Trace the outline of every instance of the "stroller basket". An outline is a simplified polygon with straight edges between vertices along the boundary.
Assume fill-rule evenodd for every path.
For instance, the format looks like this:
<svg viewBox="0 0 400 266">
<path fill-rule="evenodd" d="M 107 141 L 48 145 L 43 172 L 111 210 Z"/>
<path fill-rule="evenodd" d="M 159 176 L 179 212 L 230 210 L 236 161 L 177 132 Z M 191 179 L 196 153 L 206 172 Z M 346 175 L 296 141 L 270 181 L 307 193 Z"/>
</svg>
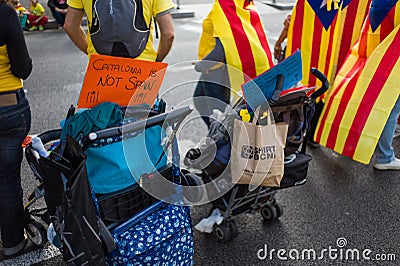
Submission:
<svg viewBox="0 0 400 266">
<path fill-rule="evenodd" d="M 142 210 L 150 206 L 158 200 L 153 197 L 136 184 L 135 184 L 127 188 L 117 192 L 103 195 L 97 195 L 100 216 L 105 225 L 110 228 L 128 219 Z"/>
</svg>

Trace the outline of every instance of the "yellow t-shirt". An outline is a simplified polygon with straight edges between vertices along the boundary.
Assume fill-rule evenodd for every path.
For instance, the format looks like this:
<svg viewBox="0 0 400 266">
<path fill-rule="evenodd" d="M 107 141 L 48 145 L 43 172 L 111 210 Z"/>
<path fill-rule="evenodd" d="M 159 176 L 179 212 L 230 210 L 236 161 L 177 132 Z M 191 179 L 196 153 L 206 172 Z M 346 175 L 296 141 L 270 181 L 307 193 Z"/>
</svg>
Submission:
<svg viewBox="0 0 400 266">
<path fill-rule="evenodd" d="M 11 71 L 11 67 L 10 62 L 8 56 L 6 45 L 0 46 L 0 92 L 15 90 L 21 88 L 22 88 L 22 80 L 13 75 Z"/>
<path fill-rule="evenodd" d="M 30 5 L 30 13 L 31 13 L 36 16 L 41 16 L 45 11 L 45 10 L 41 4 L 40 3 L 36 3 L 38 4 L 34 7 L 33 5 Z"/>
<path fill-rule="evenodd" d="M 214 37 L 214 29 L 213 22 L 211 18 L 211 14 L 212 10 L 210 12 L 204 20 L 203 19 L 202 26 L 202 33 L 200 37 L 199 45 L 198 50 L 198 59 L 200 60 L 202 59 L 210 53 L 214 48 L 216 44 L 216 41 Z"/>
<path fill-rule="evenodd" d="M 142 0 L 143 11 L 143 15 L 145 19 L 147 26 L 153 18 L 157 17 L 157 15 L 163 14 L 174 8 L 174 6 L 171 0 Z M 151 61 L 155 61 L 157 54 L 153 44 L 153 37 L 154 27 L 152 22 L 150 28 L 150 32 L 147 44 L 143 52 L 137 59 L 139 59 Z M 77 9 L 82 9 L 85 11 L 88 21 L 88 25 L 91 25 L 92 21 L 92 0 L 67 0 L 68 6 Z M 97 53 L 93 45 L 89 34 L 87 34 L 88 46 L 87 52 L 89 56 Z"/>
<path fill-rule="evenodd" d="M 215 45 L 215 38 L 218 37 L 224 48 L 226 63 L 229 67 L 228 68 L 229 79 L 231 88 L 236 92 L 241 91 L 241 85 L 249 79 L 259 75 L 273 66 L 272 57 L 264 27 L 254 4 L 245 0 L 234 0 L 232 1 L 215 1 L 210 12 L 203 22 L 203 32 L 200 39 L 198 54 L 199 59 L 203 58 L 212 50 Z M 236 42 L 236 38 L 239 38 L 241 45 Z M 240 72 L 244 73 L 241 76 Z"/>
</svg>

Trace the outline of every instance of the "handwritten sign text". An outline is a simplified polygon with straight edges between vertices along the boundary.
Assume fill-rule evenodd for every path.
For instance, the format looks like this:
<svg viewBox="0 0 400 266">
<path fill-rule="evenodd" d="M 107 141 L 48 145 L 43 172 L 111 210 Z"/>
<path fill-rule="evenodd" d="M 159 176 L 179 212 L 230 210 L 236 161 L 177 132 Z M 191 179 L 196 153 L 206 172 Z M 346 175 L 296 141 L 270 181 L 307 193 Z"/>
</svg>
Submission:
<svg viewBox="0 0 400 266">
<path fill-rule="evenodd" d="M 166 63 L 145 61 L 136 59 L 98 55 L 91 55 L 78 102 L 78 108 L 90 108 L 102 102 L 114 102 L 122 106 L 141 104 L 153 105 L 156 98 L 164 77 L 167 65 Z"/>
</svg>

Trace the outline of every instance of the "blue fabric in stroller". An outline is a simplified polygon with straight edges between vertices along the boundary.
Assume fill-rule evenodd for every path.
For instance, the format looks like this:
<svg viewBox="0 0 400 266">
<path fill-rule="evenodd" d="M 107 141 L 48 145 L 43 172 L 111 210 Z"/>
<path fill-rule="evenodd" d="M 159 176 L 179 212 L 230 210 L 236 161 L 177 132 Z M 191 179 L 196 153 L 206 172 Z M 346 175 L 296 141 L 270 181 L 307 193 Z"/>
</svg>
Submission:
<svg viewBox="0 0 400 266">
<path fill-rule="evenodd" d="M 161 126 L 156 125 L 134 136 L 124 139 L 124 143 L 122 143 L 122 136 L 114 136 L 104 139 L 100 139 L 91 144 L 85 149 L 87 173 L 90 185 L 95 193 L 105 194 L 120 190 L 130 186 L 140 179 L 141 174 L 152 171 L 156 162 L 158 168 L 165 166 L 167 162 L 161 143 L 162 139 L 165 135 Z M 119 126 L 123 121 L 121 110 L 115 103 L 105 102 L 85 111 L 80 112 L 69 118 L 63 128 L 61 138 L 66 135 L 70 135 L 78 140 L 83 136 L 97 130 L 112 126 Z M 129 158 L 135 158 L 134 163 L 127 164 L 126 160 L 125 153 L 129 153 Z M 141 117 L 129 117 L 130 121 Z M 124 147 L 133 147 L 133 149 L 124 150 Z M 161 155 L 163 158 L 158 162 Z M 102 123 L 97 122 L 102 119 Z"/>
<path fill-rule="evenodd" d="M 194 251 L 192 230 L 190 222 L 190 211 L 189 207 L 170 205 L 162 202 L 158 202 L 149 208 L 145 210 L 112 231 L 113 236 L 118 250 L 108 255 L 106 260 L 109 264 L 116 265 L 121 265 L 125 264 L 136 265 L 191 265 L 191 263 Z"/>
<path fill-rule="evenodd" d="M 87 148 L 85 152 L 87 156 L 87 171 L 90 184 L 95 193 L 109 193 L 123 189 L 135 183 L 139 179 L 141 174 L 150 172 L 162 154 L 163 150 L 159 139 L 164 135 L 161 126 L 155 126 L 148 129 L 143 133 L 131 138 L 126 139 L 123 144 L 120 138 L 114 138 L 102 139 Z M 167 162 L 165 154 L 162 159 L 157 165 L 158 167 L 165 166 Z M 125 154 L 128 154 L 127 158 L 135 158 L 135 163 L 126 164 Z M 132 147 L 132 149 L 127 150 L 123 147 Z M 139 154 L 138 150 L 142 151 Z"/>
</svg>

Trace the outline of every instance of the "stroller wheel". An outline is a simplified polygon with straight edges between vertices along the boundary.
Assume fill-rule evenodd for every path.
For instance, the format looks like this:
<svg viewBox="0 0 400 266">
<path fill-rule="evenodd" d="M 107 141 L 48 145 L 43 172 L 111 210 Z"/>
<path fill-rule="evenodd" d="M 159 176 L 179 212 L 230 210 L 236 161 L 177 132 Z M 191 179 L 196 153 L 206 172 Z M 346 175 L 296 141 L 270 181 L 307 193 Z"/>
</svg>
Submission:
<svg viewBox="0 0 400 266">
<path fill-rule="evenodd" d="M 29 239 L 33 244 L 40 247 L 44 245 L 47 241 L 47 235 L 45 227 L 39 222 L 36 220 L 31 220 L 26 226 L 26 232 Z"/>
<path fill-rule="evenodd" d="M 217 237 L 219 241 L 224 243 L 230 241 L 232 237 L 231 238 L 231 233 L 229 229 L 227 224 L 225 223 L 219 224 L 221 225 L 216 226 L 215 231 L 216 237 Z"/>
<path fill-rule="evenodd" d="M 184 175 L 184 179 L 182 183 L 182 185 L 187 186 L 184 191 L 184 197 L 191 203 L 195 203 L 200 202 L 203 197 L 204 192 L 203 189 L 202 184 L 199 177 L 195 174 L 193 173 L 189 173 Z"/>
<path fill-rule="evenodd" d="M 275 206 L 277 213 L 277 218 L 281 217 L 283 214 L 283 210 L 282 206 L 276 203 Z"/>
<path fill-rule="evenodd" d="M 237 237 L 238 235 L 238 229 L 236 224 L 234 220 L 232 220 L 227 223 L 229 224 L 227 224 L 231 234 L 232 239 L 233 237 Z"/>
<path fill-rule="evenodd" d="M 276 207 L 269 203 L 260 209 L 261 216 L 267 221 L 272 221 L 277 219 L 278 217 L 278 212 Z"/>
</svg>

